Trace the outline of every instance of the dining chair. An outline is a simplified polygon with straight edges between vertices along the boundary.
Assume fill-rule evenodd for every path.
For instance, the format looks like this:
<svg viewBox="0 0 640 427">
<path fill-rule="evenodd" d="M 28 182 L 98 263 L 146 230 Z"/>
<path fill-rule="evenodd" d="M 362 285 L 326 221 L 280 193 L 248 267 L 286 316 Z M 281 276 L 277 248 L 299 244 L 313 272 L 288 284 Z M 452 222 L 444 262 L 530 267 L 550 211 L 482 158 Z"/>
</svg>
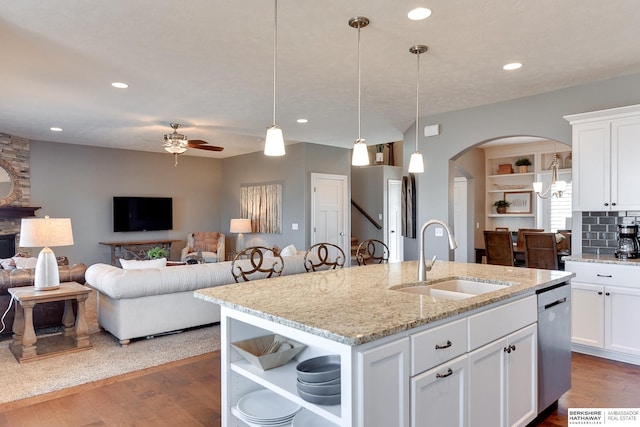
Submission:
<svg viewBox="0 0 640 427">
<path fill-rule="evenodd" d="M 544 232 L 544 229 L 523 228 L 519 228 L 518 230 L 516 243 L 515 254 L 515 262 L 516 266 L 525 266 L 526 264 L 524 252 L 525 252 L 524 243 L 524 233 L 533 232 Z"/>
<path fill-rule="evenodd" d="M 498 231 L 484 230 L 484 236 L 486 255 L 486 260 L 487 264 L 514 266 L 514 257 L 512 237 L 510 232 L 506 231 Z"/>
<path fill-rule="evenodd" d="M 556 233 L 524 232 L 525 262 L 526 268 L 533 268 L 553 270 L 559 270 L 558 253 L 556 239 Z"/>
<path fill-rule="evenodd" d="M 318 243 L 311 246 L 306 252 L 304 258 L 304 266 L 307 272 L 322 270 L 343 268 L 346 260 L 344 252 L 339 246 L 329 243 Z"/>
<path fill-rule="evenodd" d="M 356 251 L 356 258 L 358 265 L 377 264 L 387 263 L 389 258 L 389 250 L 387 245 L 382 241 L 375 239 L 369 239 L 360 243 Z"/>
<path fill-rule="evenodd" d="M 254 280 L 280 276 L 284 268 L 284 259 L 270 248 L 259 246 L 252 247 L 248 247 L 237 253 L 232 261 L 231 272 L 236 282 Z"/>
</svg>

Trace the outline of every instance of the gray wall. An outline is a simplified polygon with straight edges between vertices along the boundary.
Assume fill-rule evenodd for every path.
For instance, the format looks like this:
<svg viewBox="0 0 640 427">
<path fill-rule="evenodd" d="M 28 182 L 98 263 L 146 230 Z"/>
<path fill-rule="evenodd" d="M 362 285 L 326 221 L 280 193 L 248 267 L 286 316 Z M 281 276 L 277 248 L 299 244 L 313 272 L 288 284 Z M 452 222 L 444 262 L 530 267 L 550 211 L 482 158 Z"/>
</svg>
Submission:
<svg viewBox="0 0 640 427">
<path fill-rule="evenodd" d="M 424 125 L 440 124 L 441 135 L 427 138 L 421 137 L 419 147 L 425 158 L 425 173 L 417 175 L 417 225 L 434 218 L 453 223 L 453 160 L 471 147 L 497 138 L 518 135 L 527 135 L 547 138 L 571 145 L 571 128 L 564 115 L 611 108 L 640 103 L 640 73 L 628 76 L 500 103 L 435 115 L 422 117 L 419 122 Z M 433 228 L 427 231 L 427 257 L 437 254 L 440 259 L 450 259 L 446 238 L 435 238 Z M 405 239 L 405 260 L 418 259 L 418 239 Z M 411 144 L 406 144 L 403 153 L 403 164 L 407 165 L 411 152 Z M 404 141 L 413 141 L 415 137 L 415 128 L 411 126 L 404 136 Z"/>
<path fill-rule="evenodd" d="M 74 246 L 54 248 L 55 254 L 68 256 L 71 263 L 83 262 L 89 265 L 98 262 L 110 263 L 110 248 L 98 243 L 104 241 L 123 241 L 166 239 L 181 239 L 183 244 L 173 244 L 172 259 L 179 259 L 179 251 L 186 243 L 186 234 L 192 231 L 220 230 L 220 198 L 221 176 L 220 160 L 200 157 L 180 156 L 178 166 L 174 167 L 173 157 L 168 154 L 153 153 L 36 141 L 32 141 L 30 162 L 31 172 L 31 205 L 43 207 L 36 212 L 38 216 L 71 217 L 74 239 Z M 173 197 L 174 227 L 171 231 L 133 232 L 112 232 L 112 196 L 152 196 Z"/>
<path fill-rule="evenodd" d="M 245 234 L 245 246 L 256 245 L 277 245 L 281 248 L 293 243 L 299 251 L 309 247 L 310 237 L 310 173 L 336 174 L 349 176 L 350 150 L 313 144 L 298 143 L 286 146 L 286 155 L 282 157 L 266 157 L 261 151 L 231 158 L 223 159 L 222 164 L 223 185 L 220 210 L 223 230 L 229 236 L 226 242 L 229 248 L 235 248 L 236 236 L 228 233 L 230 219 L 240 217 L 240 189 L 243 184 L 281 183 L 283 187 L 283 234 Z M 294 223 L 298 224 L 298 230 L 291 230 Z"/>
</svg>

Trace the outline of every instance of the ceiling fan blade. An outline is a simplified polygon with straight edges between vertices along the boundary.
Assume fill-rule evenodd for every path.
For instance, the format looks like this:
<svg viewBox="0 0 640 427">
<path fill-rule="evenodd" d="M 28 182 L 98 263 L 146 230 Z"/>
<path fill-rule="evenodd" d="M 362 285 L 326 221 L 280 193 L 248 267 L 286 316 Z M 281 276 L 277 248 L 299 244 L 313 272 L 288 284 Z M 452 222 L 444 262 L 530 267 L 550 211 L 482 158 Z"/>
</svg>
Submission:
<svg viewBox="0 0 640 427">
<path fill-rule="evenodd" d="M 191 146 L 192 145 L 200 145 L 207 144 L 209 143 L 203 140 L 190 140 L 192 139 L 188 140 L 188 144 Z"/>
<path fill-rule="evenodd" d="M 189 148 L 199 149 L 211 151 L 215 151 L 217 152 L 222 151 L 225 149 L 223 147 L 208 145 L 201 145 L 197 144 L 191 145 L 191 141 L 190 140 L 188 147 L 189 145 Z"/>
</svg>

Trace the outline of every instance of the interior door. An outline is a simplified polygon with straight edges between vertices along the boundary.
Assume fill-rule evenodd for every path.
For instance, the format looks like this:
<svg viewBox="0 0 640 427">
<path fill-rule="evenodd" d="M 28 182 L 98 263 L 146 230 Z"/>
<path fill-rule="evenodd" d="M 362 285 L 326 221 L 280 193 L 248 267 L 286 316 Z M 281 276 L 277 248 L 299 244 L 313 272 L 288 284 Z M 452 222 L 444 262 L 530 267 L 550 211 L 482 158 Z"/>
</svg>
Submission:
<svg viewBox="0 0 640 427">
<path fill-rule="evenodd" d="M 323 242 L 331 243 L 338 246 L 345 252 L 347 266 L 350 262 L 350 250 L 349 227 L 350 221 L 348 208 L 348 195 L 347 176 L 341 175 L 311 173 L 311 245 Z M 336 254 L 329 254 L 332 258 Z"/>
<path fill-rule="evenodd" d="M 402 180 L 388 180 L 387 217 L 387 240 L 389 248 L 389 262 L 400 262 L 404 260 L 403 253 L 403 243 L 401 230 L 402 224 L 402 208 L 401 204 L 402 190 Z"/>
</svg>

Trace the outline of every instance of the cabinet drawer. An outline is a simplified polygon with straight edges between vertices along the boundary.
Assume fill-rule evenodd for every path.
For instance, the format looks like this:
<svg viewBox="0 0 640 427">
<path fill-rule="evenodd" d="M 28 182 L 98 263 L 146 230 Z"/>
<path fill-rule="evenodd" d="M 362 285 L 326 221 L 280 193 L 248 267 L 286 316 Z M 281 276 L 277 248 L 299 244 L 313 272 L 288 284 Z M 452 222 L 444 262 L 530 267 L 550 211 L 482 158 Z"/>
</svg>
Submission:
<svg viewBox="0 0 640 427">
<path fill-rule="evenodd" d="M 640 274 L 640 264 L 638 267 L 634 266 L 599 263 L 566 261 L 565 266 L 565 270 L 575 273 L 576 277 L 571 281 L 585 283 L 609 285 L 613 284 L 617 285 L 638 287 L 638 282 L 637 278 Z"/>
<path fill-rule="evenodd" d="M 411 335 L 411 377 L 420 373 L 467 352 L 467 319 L 461 319 L 420 333 Z"/>
<path fill-rule="evenodd" d="M 533 295 L 511 303 L 510 303 L 473 315 L 468 318 L 469 333 L 469 349 L 470 351 L 524 327 L 537 321 L 537 297 Z"/>
</svg>

